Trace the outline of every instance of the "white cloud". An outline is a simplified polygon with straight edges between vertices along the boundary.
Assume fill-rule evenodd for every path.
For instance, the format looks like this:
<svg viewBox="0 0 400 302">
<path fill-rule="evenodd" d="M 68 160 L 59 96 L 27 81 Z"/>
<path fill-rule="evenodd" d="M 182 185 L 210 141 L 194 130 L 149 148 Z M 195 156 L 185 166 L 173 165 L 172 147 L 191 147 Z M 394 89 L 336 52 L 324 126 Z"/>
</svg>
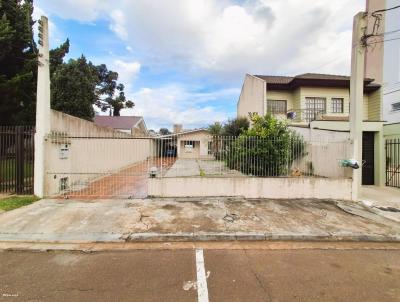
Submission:
<svg viewBox="0 0 400 302">
<path fill-rule="evenodd" d="M 122 82 L 125 86 L 129 87 L 140 72 L 141 65 L 138 61 L 128 62 L 119 59 L 114 61 L 111 67 L 111 69 L 116 71 L 119 75 L 119 82 Z"/>
<path fill-rule="evenodd" d="M 209 102 L 217 101 L 222 98 L 235 99 L 240 91 L 237 89 L 224 89 L 206 93 L 194 91 L 188 87 L 177 84 L 153 88 L 142 88 L 135 92 L 129 94 L 129 98 L 135 102 L 135 108 L 131 109 L 125 109 L 120 113 L 123 115 L 144 115 L 148 128 L 157 129 L 161 127 L 166 127 L 171 128 L 173 123 L 183 123 L 185 128 L 192 128 L 205 126 L 216 121 L 225 121 L 228 117 L 226 111 L 222 109 L 218 109 Z"/>
<path fill-rule="evenodd" d="M 322 71 L 337 73 L 348 73 L 349 69 L 352 16 L 364 7 L 364 1 L 340 0 L 336 1 L 294 0 L 250 0 L 241 5 L 228 1 L 206 0 L 173 0 L 167 1 L 138 0 L 134 1 L 120 1 L 119 12 L 130 18 L 128 23 L 125 18 L 112 18 L 112 26 L 119 37 L 147 54 L 143 60 L 150 64 L 170 65 L 190 72 L 197 71 L 217 77 L 232 79 L 247 73 L 288 73 L 307 72 L 323 65 Z M 335 59 L 336 64 L 328 64 Z"/>
<path fill-rule="evenodd" d="M 141 60 L 143 64 L 152 65 L 171 66 L 189 72 L 195 72 L 221 79 L 242 79 L 245 72 L 280 74 L 312 71 L 322 71 L 336 73 L 349 73 L 352 16 L 365 7 L 365 0 L 301 0 L 249 0 L 241 2 L 230 0 L 170 0 L 166 1 L 152 0 L 116 0 L 111 2 L 104 0 L 69 0 L 61 1 L 39 0 L 39 5 L 43 5 L 48 11 L 64 18 L 70 18 L 82 21 L 93 21 L 100 16 L 109 20 L 111 29 L 122 39 L 142 54 Z M 315 69 L 320 66 L 324 66 L 319 70 Z"/>
<path fill-rule="evenodd" d="M 111 1 L 105 0 L 37 0 L 35 2 L 35 6 L 40 6 L 47 12 L 51 14 L 57 15 L 65 19 L 72 19 L 85 22 L 88 22 L 96 20 L 102 12 L 107 11 Z"/>
</svg>

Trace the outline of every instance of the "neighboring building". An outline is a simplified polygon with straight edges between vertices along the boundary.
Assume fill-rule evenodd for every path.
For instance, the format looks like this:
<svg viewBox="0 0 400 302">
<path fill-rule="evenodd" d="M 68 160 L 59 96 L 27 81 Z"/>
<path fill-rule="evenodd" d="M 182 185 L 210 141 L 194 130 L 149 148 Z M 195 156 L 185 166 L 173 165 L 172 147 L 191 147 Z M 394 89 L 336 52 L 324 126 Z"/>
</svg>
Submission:
<svg viewBox="0 0 400 302">
<path fill-rule="evenodd" d="M 213 138 L 207 129 L 203 129 L 183 130 L 182 125 L 178 124 L 174 126 L 174 132 L 167 135 L 160 135 L 155 138 L 157 153 L 164 156 L 171 157 L 175 157 L 183 159 L 204 159 L 213 158 L 212 149 Z"/>
<path fill-rule="evenodd" d="M 177 134 L 177 158 L 188 158 L 192 159 L 194 158 L 199 159 L 212 157 L 212 136 L 207 129 L 198 129 L 194 130 L 190 130 L 183 132 Z"/>
<path fill-rule="evenodd" d="M 346 76 L 308 73 L 292 77 L 286 76 L 246 75 L 238 103 L 237 108 L 237 113 L 238 117 L 247 117 L 252 114 L 256 113 L 262 115 L 269 113 L 283 119 L 287 119 L 290 124 L 297 125 L 311 126 L 315 122 L 322 121 L 341 122 L 348 122 L 349 117 L 350 77 Z M 365 91 L 363 107 L 364 122 L 381 122 L 381 118 L 380 85 L 373 83 L 373 79 L 365 79 L 364 84 Z M 336 130 L 331 126 L 325 126 L 332 130 Z M 340 125 L 339 129 L 343 129 Z"/>
<path fill-rule="evenodd" d="M 365 63 L 365 76 L 374 78 L 377 83 L 382 84 L 383 89 L 383 100 L 382 104 L 383 118 L 386 124 L 400 123 L 400 30 L 400 8 L 380 13 L 382 19 L 379 23 L 379 25 L 374 34 L 381 35 L 367 39 L 370 45 L 367 48 Z M 368 25 L 367 34 L 372 34 L 376 19 L 371 15 L 374 11 L 391 8 L 400 5 L 400 0 L 366 0 L 366 9 L 369 14 L 368 19 Z M 400 125 L 398 129 L 400 135 Z"/>
<path fill-rule="evenodd" d="M 246 75 L 237 106 L 237 117 L 248 117 L 252 114 L 264 115 L 268 113 L 285 120 L 297 131 L 305 135 L 305 139 L 313 140 L 317 133 L 319 138 L 326 137 L 327 142 L 336 137 L 349 138 L 350 125 L 349 121 L 350 97 L 350 77 L 337 75 L 307 73 L 291 77 L 284 76 Z M 383 129 L 381 95 L 381 86 L 373 81 L 373 79 L 365 78 L 364 83 L 363 116 L 363 148 L 370 151 L 364 154 L 363 179 L 363 184 L 383 184 L 383 141 L 382 137 Z"/>
<path fill-rule="evenodd" d="M 143 117 L 139 116 L 95 116 L 94 121 L 95 124 L 100 126 L 112 128 L 119 131 L 137 136 L 147 135 L 147 129 Z"/>
</svg>

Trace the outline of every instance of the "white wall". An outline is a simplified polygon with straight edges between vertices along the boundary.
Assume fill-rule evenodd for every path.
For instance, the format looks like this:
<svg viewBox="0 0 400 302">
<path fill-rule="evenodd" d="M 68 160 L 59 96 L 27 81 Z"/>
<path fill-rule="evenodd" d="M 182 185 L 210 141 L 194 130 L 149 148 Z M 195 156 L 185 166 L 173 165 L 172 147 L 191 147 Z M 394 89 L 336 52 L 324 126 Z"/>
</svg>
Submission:
<svg viewBox="0 0 400 302">
<path fill-rule="evenodd" d="M 307 198 L 328 199 L 351 200 L 351 179 L 345 179 L 304 178 L 268 178 L 246 177 L 233 177 L 229 178 L 223 177 L 182 177 L 178 178 L 155 178 L 149 179 L 149 196 L 172 197 L 183 197 L 192 196 L 196 197 L 215 196 L 243 196 L 247 198 L 269 198 L 284 199 Z"/>
<path fill-rule="evenodd" d="M 400 111 L 395 112 L 391 110 L 391 103 L 400 102 L 400 32 L 385 35 L 385 40 L 398 38 L 396 40 L 384 42 L 384 61 L 383 80 L 384 84 L 383 93 L 383 119 L 389 123 L 393 123 L 400 122 Z M 385 32 L 397 30 L 400 28 L 400 9 L 395 9 L 385 13 Z M 400 0 L 386 0 L 386 8 L 392 7 L 400 5 Z"/>
<path fill-rule="evenodd" d="M 244 81 L 239 99 L 237 106 L 237 117 L 248 117 L 250 113 L 257 113 L 260 115 L 264 115 L 265 113 L 266 89 L 266 85 L 265 81 L 251 75 L 247 74 Z"/>
<path fill-rule="evenodd" d="M 148 138 L 136 138 L 121 132 L 109 128 L 98 126 L 91 122 L 74 117 L 52 110 L 51 114 L 52 128 L 53 133 L 45 142 L 47 157 L 45 163 L 45 191 L 47 196 L 58 194 L 59 185 L 61 177 L 68 177 L 71 184 L 98 178 L 108 173 L 111 173 L 145 160 L 154 153 L 153 140 Z M 68 147 L 68 153 L 67 158 L 60 158 L 60 147 Z"/>
</svg>

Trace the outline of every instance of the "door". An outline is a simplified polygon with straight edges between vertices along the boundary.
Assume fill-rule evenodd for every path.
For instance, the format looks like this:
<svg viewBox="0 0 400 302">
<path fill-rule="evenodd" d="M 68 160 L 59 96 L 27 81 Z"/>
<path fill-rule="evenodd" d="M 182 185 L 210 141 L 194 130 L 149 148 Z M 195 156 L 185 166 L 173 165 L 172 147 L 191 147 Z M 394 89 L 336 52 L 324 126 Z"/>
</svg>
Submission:
<svg viewBox="0 0 400 302">
<path fill-rule="evenodd" d="M 374 132 L 363 132 L 362 149 L 362 158 L 363 162 L 362 171 L 362 185 L 374 185 Z"/>
</svg>

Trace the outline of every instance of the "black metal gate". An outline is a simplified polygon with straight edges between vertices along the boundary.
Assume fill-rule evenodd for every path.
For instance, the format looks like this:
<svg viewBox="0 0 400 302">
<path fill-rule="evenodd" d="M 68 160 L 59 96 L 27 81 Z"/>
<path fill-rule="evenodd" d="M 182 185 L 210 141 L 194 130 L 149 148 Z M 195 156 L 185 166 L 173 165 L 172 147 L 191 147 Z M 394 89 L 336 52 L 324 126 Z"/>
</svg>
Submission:
<svg viewBox="0 0 400 302">
<path fill-rule="evenodd" d="M 33 194 L 34 162 L 34 128 L 27 126 L 0 126 L 0 193 Z"/>
<path fill-rule="evenodd" d="M 400 139 L 390 139 L 386 141 L 385 145 L 386 149 L 386 186 L 395 187 L 400 188 Z"/>
<path fill-rule="evenodd" d="M 363 132 L 362 141 L 362 158 L 363 162 L 362 175 L 362 184 L 365 185 L 374 185 L 375 181 L 374 176 L 374 164 L 375 166 L 374 160 L 375 152 L 374 141 L 374 137 L 375 133 L 373 132 Z"/>
</svg>

